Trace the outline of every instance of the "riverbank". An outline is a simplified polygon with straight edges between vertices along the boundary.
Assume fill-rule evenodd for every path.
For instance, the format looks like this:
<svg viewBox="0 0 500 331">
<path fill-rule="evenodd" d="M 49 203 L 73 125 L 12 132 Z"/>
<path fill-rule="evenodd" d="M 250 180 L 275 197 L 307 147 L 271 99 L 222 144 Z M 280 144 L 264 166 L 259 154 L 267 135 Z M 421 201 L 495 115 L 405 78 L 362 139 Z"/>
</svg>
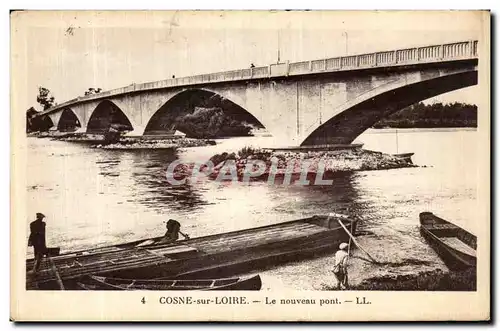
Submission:
<svg viewBox="0 0 500 331">
<path fill-rule="evenodd" d="M 147 140 L 128 137 L 122 137 L 119 142 L 110 144 L 99 144 L 93 145 L 90 147 L 114 150 L 126 150 L 149 149 L 173 149 L 180 148 L 197 147 L 215 145 L 215 141 L 208 139 L 184 138 L 186 137 L 176 138 L 148 139 Z"/>
<path fill-rule="evenodd" d="M 54 140 L 87 144 L 92 148 L 119 150 L 153 149 L 170 149 L 205 146 L 215 145 L 216 141 L 209 139 L 204 139 L 188 138 L 181 136 L 161 136 L 157 137 L 153 136 L 124 136 L 120 137 L 118 142 L 112 143 L 105 143 L 105 134 L 79 133 L 55 132 L 41 132 L 29 134 L 28 137 L 46 138 L 50 138 Z"/>
<path fill-rule="evenodd" d="M 379 277 L 374 277 L 363 280 L 361 283 L 351 286 L 349 290 L 360 291 L 372 290 L 381 291 L 476 291 L 476 270 L 472 268 L 467 270 L 457 271 L 444 271 L 440 269 L 432 271 L 421 272 L 409 275 L 395 275 Z M 335 290 L 335 287 L 325 287 L 325 290 Z"/>
</svg>

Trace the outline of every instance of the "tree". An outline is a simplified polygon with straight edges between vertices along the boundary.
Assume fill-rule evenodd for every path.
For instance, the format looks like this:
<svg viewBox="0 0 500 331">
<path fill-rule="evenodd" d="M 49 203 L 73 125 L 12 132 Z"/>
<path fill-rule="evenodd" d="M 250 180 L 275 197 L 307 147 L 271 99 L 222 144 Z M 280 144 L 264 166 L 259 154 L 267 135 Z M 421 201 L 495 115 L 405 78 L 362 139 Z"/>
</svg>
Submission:
<svg viewBox="0 0 500 331">
<path fill-rule="evenodd" d="M 27 110 L 26 115 L 26 132 L 29 132 L 34 131 L 33 124 L 33 119 L 36 114 L 38 114 L 38 112 L 32 107 L 31 107 Z"/>
<path fill-rule="evenodd" d="M 49 116 L 35 116 L 40 113 L 37 111 L 32 107 L 29 107 L 31 108 L 27 110 L 26 115 L 26 132 L 47 131 L 53 126 L 53 124 Z"/>
<path fill-rule="evenodd" d="M 88 95 L 96 94 L 101 92 L 103 90 L 100 88 L 90 88 L 85 92 L 85 96 Z"/>
<path fill-rule="evenodd" d="M 56 105 L 55 100 L 51 93 L 48 89 L 43 87 L 39 87 L 39 93 L 37 97 L 37 101 L 43 108 L 43 110 L 46 110 Z"/>
</svg>

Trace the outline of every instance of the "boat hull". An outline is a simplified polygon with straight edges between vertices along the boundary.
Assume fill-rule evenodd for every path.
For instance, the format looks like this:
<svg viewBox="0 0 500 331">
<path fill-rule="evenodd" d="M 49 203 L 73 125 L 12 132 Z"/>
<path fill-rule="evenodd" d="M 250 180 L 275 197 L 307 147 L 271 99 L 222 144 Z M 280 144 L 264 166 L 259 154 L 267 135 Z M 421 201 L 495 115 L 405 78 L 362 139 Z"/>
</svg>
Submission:
<svg viewBox="0 0 500 331">
<path fill-rule="evenodd" d="M 91 276 L 78 283 L 80 288 L 86 290 L 144 290 L 167 291 L 211 291 L 244 290 L 248 291 L 255 290 L 260 290 L 262 286 L 260 275 L 255 275 L 250 277 L 244 277 L 220 279 L 196 280 L 143 280 L 121 279 Z"/>
<path fill-rule="evenodd" d="M 341 242 L 348 242 L 349 236 L 338 222 L 341 222 L 354 233 L 356 229 L 356 222 L 346 218 L 319 216 L 300 220 L 180 241 L 172 244 L 135 247 L 128 243 L 86 252 L 61 254 L 53 260 L 66 289 L 81 289 L 79 283 L 89 275 L 131 279 L 194 279 L 223 278 L 258 270 L 271 268 L 284 263 L 295 262 L 308 258 L 314 258 L 329 252 L 335 252 Z M 27 289 L 35 289 L 54 290 L 59 289 L 57 279 L 50 269 L 45 268 L 40 275 L 27 280 Z M 136 241 L 142 243 L 147 240 Z"/>
<path fill-rule="evenodd" d="M 420 219 L 421 225 L 420 230 L 422 235 L 431 246 L 438 254 L 450 270 L 461 270 L 469 268 L 475 268 L 477 260 L 475 254 L 471 251 L 476 249 L 476 237 L 464 229 L 452 223 L 446 221 L 430 213 L 420 213 Z M 456 238 L 466 245 L 470 246 L 469 252 L 454 248 L 446 242 L 446 238 Z"/>
</svg>

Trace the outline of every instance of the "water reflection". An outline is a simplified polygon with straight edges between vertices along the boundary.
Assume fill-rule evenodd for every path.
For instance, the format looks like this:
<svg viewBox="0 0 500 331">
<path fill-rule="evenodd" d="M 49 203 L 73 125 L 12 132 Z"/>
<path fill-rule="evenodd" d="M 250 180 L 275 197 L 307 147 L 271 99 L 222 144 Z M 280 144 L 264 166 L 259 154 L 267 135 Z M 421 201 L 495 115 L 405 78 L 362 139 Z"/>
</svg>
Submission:
<svg viewBox="0 0 500 331">
<path fill-rule="evenodd" d="M 175 150 L 169 149 L 163 150 L 143 150 L 135 152 L 129 151 L 132 160 L 131 169 L 131 177 L 133 180 L 134 190 L 142 194 L 136 194 L 130 202 L 138 203 L 158 211 L 171 210 L 181 212 L 193 211 L 208 203 L 202 193 L 188 182 L 182 185 L 173 185 L 168 182 L 166 178 L 166 174 L 168 167 L 171 163 L 179 158 L 178 154 Z"/>
<path fill-rule="evenodd" d="M 99 175 L 102 176 L 109 176 L 116 177 L 120 175 L 120 167 L 119 167 L 121 160 L 121 155 L 117 153 L 113 153 L 102 153 L 97 155 L 96 164 L 100 170 Z"/>
<path fill-rule="evenodd" d="M 345 212 L 349 210 L 355 210 L 359 208 L 356 204 L 358 194 L 353 185 L 356 179 L 356 175 L 351 173 L 343 173 L 336 175 L 324 176 L 325 180 L 332 180 L 332 185 L 309 185 L 305 186 L 293 185 L 286 186 L 282 185 L 275 185 L 270 188 L 281 196 L 281 202 L 277 208 L 280 208 L 280 211 L 300 209 L 305 214 L 336 212 Z M 314 177 L 308 177 L 311 183 L 314 183 Z M 288 199 L 283 199 L 283 197 L 288 197 Z"/>
</svg>

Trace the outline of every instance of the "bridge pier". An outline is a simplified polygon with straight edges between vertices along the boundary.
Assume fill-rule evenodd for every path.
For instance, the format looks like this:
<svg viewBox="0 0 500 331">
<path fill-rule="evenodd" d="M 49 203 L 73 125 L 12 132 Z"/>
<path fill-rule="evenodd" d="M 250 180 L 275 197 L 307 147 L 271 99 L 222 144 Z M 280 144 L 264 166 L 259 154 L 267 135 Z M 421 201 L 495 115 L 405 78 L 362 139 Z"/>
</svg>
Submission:
<svg viewBox="0 0 500 331">
<path fill-rule="evenodd" d="M 51 120 L 53 124 L 53 125 L 50 129 L 50 131 L 54 131 L 58 129 L 60 119 L 62 115 L 62 110 L 61 112 L 57 112 L 48 114 L 48 115 Z"/>
<path fill-rule="evenodd" d="M 144 134 L 145 130 L 145 126 L 139 126 L 135 125 L 137 126 L 133 126 L 133 130 L 126 133 L 125 136 L 142 136 Z"/>
<path fill-rule="evenodd" d="M 75 131 L 73 132 L 76 133 L 86 133 L 87 129 L 87 127 L 86 126 L 82 126 Z"/>
</svg>

